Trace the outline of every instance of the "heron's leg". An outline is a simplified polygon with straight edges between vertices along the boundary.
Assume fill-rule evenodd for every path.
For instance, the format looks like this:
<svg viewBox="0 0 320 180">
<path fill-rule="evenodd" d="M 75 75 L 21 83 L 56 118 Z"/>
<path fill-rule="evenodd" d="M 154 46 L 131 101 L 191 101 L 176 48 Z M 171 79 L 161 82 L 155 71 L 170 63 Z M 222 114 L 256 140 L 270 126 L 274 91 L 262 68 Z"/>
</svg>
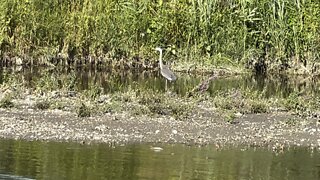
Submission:
<svg viewBox="0 0 320 180">
<path fill-rule="evenodd" d="M 168 89 L 168 80 L 166 79 L 165 90 L 167 93 Z"/>
</svg>

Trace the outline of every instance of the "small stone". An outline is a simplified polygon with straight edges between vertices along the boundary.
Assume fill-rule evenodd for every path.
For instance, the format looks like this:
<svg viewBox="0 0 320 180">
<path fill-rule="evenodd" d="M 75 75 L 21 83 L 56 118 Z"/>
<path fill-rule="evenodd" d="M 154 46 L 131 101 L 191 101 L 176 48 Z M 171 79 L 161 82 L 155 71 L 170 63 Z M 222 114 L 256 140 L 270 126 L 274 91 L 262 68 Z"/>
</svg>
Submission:
<svg viewBox="0 0 320 180">
<path fill-rule="evenodd" d="M 108 96 L 106 95 L 102 95 L 98 98 L 97 102 L 99 103 L 103 103 L 107 101 L 106 100 L 108 99 Z"/>
<path fill-rule="evenodd" d="M 239 117 L 243 116 L 243 114 L 239 112 L 235 113 L 236 118 L 237 117 Z"/>
<path fill-rule="evenodd" d="M 19 57 L 17 57 L 16 60 L 16 65 L 19 66 L 23 65 L 23 60 Z"/>
<path fill-rule="evenodd" d="M 68 91 L 67 93 L 67 97 L 75 97 L 76 96 L 76 92 L 74 91 Z"/>
<path fill-rule="evenodd" d="M 163 150 L 163 148 L 159 147 L 150 147 L 152 148 L 149 148 L 155 152 L 159 152 Z"/>
</svg>

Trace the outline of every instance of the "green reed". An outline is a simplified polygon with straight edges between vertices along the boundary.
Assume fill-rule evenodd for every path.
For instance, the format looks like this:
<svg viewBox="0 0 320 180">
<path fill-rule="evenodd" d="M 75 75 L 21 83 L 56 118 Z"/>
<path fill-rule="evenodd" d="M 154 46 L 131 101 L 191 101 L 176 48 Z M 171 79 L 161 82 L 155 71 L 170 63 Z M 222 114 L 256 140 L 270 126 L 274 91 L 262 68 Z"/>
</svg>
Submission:
<svg viewBox="0 0 320 180">
<path fill-rule="evenodd" d="M 245 64 L 258 60 L 270 66 L 283 67 L 290 65 L 304 64 L 305 66 L 316 63 L 319 59 L 320 45 L 320 36 L 318 32 L 320 25 L 320 1 L 298 0 L 294 1 L 286 0 L 263 1 L 253 0 L 248 1 L 240 0 L 217 0 L 213 1 L 207 0 L 192 1 L 188 0 L 155 1 L 143 0 L 74 0 L 70 1 L 52 0 L 1 0 L 0 5 L 0 44 L 1 54 L 9 53 L 13 56 L 19 56 L 25 54 L 35 57 L 43 55 L 55 55 L 59 53 L 68 57 L 83 56 L 121 58 L 127 58 L 129 62 L 132 57 L 136 56 L 144 58 L 154 57 L 152 49 L 157 46 L 166 46 L 170 58 L 198 62 L 206 61 L 215 64 L 224 63 Z"/>
</svg>

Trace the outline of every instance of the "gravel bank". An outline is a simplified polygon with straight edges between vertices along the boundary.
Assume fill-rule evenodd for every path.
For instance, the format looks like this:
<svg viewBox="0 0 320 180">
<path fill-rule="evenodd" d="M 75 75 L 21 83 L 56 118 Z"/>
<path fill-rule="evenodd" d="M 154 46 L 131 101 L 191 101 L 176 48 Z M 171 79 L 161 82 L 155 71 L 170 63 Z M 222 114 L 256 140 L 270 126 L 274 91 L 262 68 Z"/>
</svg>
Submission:
<svg viewBox="0 0 320 180">
<path fill-rule="evenodd" d="M 0 109 L 0 137 L 5 138 L 32 140 L 57 141 L 74 141 L 82 143 L 113 143 L 117 144 L 136 143 L 181 143 L 193 145 L 197 145 L 216 144 L 217 146 L 232 145 L 240 145 L 271 146 L 275 148 L 281 148 L 292 145 L 301 146 L 320 147 L 320 131 L 318 119 L 306 119 L 300 118 L 284 113 L 260 114 L 253 114 L 242 116 L 237 118 L 231 123 L 214 118 L 209 118 L 179 121 L 174 119 L 169 116 L 154 117 L 142 116 L 131 116 L 125 113 L 117 114 L 107 114 L 100 116 L 81 118 L 77 117 L 76 113 L 67 112 L 59 110 L 50 110 L 38 111 L 30 109 L 26 110 L 16 109 Z"/>
</svg>

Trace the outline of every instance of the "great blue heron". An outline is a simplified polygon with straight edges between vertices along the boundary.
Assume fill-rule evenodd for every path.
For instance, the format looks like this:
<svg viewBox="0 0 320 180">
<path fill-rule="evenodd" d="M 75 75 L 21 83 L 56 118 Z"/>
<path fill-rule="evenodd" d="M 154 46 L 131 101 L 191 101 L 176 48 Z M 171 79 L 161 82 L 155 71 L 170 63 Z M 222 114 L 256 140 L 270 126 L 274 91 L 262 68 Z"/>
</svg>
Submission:
<svg viewBox="0 0 320 180">
<path fill-rule="evenodd" d="M 161 74 L 161 75 L 167 79 L 167 80 L 171 81 L 175 81 L 177 77 L 174 74 L 167 66 L 163 64 L 162 59 L 162 52 L 163 50 L 159 47 L 158 47 L 154 49 L 160 52 L 159 61 L 160 68 Z"/>
</svg>

